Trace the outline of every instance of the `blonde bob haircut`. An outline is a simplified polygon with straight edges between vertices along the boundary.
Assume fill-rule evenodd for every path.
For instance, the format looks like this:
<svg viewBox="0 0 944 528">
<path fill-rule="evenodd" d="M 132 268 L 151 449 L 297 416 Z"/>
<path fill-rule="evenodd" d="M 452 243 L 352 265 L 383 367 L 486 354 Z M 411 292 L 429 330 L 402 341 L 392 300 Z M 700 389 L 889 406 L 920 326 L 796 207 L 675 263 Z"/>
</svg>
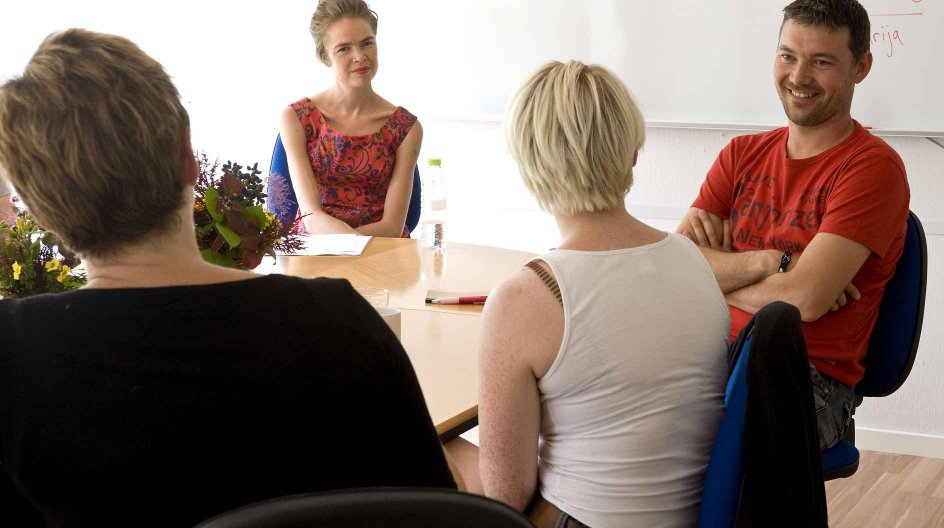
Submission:
<svg viewBox="0 0 944 528">
<path fill-rule="evenodd" d="M 123 246 L 146 239 L 150 234 L 163 232 L 179 222 L 179 210 L 186 199 L 185 164 L 194 162 L 188 141 L 189 117 L 172 82 L 162 66 L 126 38 L 72 28 L 46 37 L 30 60 L 21 76 L 0 85 L 0 163 L 13 186 L 36 217 L 59 235 L 70 249 L 84 255 L 103 256 L 121 251 Z"/>
<path fill-rule="evenodd" d="M 571 215 L 604 211 L 621 204 L 633 181 L 632 171 L 636 151 L 642 147 L 645 139 L 645 123 L 642 115 L 626 87 L 607 69 L 598 65 L 586 65 L 577 61 L 562 63 L 554 61 L 539 68 L 518 91 L 509 106 L 505 121 L 506 140 L 525 185 L 543 208 L 548 212 Z"/>
</svg>

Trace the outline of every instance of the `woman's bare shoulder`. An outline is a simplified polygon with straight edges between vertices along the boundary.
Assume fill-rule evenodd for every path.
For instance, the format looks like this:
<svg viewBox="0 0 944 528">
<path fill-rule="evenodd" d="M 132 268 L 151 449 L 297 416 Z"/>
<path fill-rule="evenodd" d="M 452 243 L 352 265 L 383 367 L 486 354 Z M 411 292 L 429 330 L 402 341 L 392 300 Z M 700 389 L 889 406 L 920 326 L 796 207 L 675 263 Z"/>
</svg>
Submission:
<svg viewBox="0 0 944 528">
<path fill-rule="evenodd" d="M 489 295 L 489 303 L 513 306 L 520 305 L 529 305 L 534 302 L 540 302 L 544 296 L 542 295 L 547 288 L 535 272 L 526 267 L 521 267 L 500 282 Z"/>
<path fill-rule="evenodd" d="M 489 295 L 483 316 L 483 341 L 489 340 L 497 345 L 495 352 L 511 350 L 529 365 L 536 377 L 541 377 L 548 369 L 560 347 L 563 336 L 564 318 L 562 306 L 551 289 L 533 269 L 522 267 L 500 282 Z"/>
</svg>

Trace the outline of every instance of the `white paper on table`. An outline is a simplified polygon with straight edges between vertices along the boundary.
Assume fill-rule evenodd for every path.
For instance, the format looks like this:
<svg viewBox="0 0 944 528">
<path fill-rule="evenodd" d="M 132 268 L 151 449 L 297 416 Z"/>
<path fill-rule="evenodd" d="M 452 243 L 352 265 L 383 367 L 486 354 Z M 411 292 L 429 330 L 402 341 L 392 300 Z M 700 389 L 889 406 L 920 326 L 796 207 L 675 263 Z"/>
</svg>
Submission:
<svg viewBox="0 0 944 528">
<path fill-rule="evenodd" d="M 307 256 L 332 255 L 343 256 L 354 256 L 361 255 L 372 237 L 352 234 L 326 234 L 322 235 L 300 235 L 304 245 L 298 252 L 289 254 L 281 253 L 276 254 L 290 256 L 294 255 Z"/>
</svg>

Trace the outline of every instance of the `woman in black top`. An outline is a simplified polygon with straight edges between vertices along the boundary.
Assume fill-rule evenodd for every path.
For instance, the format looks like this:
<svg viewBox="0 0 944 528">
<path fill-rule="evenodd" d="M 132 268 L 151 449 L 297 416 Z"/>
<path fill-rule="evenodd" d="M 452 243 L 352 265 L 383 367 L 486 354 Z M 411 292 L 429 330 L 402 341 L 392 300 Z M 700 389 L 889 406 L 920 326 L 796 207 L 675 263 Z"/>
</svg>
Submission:
<svg viewBox="0 0 944 528">
<path fill-rule="evenodd" d="M 22 75 L 0 86 L 0 166 L 35 217 L 56 233 L 87 263 L 88 286 L 71 292 L 0 302 L 0 446 L 7 475 L 50 526 L 184 526 L 245 503 L 292 493 L 362 486 L 455 486 L 410 363 L 402 347 L 373 309 L 343 280 L 264 276 L 205 264 L 194 242 L 193 189 L 197 171 L 189 141 L 189 118 L 164 68 L 125 38 L 70 29 L 46 38 Z M 0 508 L 0 525 L 9 525 L 9 512 Z M 378 452 L 376 435 L 384 434 L 384 452 Z"/>
</svg>

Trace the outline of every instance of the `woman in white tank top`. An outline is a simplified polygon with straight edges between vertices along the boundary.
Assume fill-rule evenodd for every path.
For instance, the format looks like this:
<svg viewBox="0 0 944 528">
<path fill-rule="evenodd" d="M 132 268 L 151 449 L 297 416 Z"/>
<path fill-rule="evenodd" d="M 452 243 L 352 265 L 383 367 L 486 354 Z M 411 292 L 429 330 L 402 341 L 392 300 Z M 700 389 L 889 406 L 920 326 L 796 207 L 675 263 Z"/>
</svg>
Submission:
<svg viewBox="0 0 944 528">
<path fill-rule="evenodd" d="M 687 238 L 655 230 L 629 215 L 623 202 L 633 180 L 632 170 L 645 133 L 643 118 L 625 87 L 606 69 L 574 62 L 543 66 L 519 91 L 506 119 L 508 143 L 526 185 L 541 205 L 554 216 L 561 234 L 560 246 L 507 278 L 492 292 L 484 312 L 480 380 L 480 468 L 485 494 L 528 512 L 538 526 L 695 526 L 704 473 L 723 407 L 729 315 L 713 273 L 695 246 Z"/>
</svg>

